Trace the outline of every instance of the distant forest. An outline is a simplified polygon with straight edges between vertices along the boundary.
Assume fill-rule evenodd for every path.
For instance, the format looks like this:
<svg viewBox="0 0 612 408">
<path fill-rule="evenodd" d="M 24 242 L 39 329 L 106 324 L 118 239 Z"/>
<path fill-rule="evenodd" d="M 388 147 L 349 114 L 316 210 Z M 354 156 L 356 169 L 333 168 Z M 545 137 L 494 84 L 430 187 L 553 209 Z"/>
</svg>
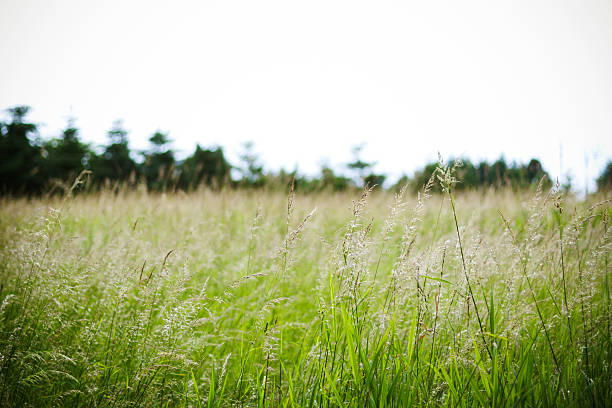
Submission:
<svg viewBox="0 0 612 408">
<path fill-rule="evenodd" d="M 337 191 L 360 188 L 368 184 L 382 189 L 387 176 L 373 171 L 374 163 L 365 162 L 360 157 L 361 146 L 353 147 L 353 160 L 345 166 L 347 174 L 336 172 L 324 165 L 318 176 L 310 177 L 281 170 L 277 172 L 267 171 L 254 151 L 252 143 L 245 143 L 239 163 L 233 164 L 228 162 L 221 147 L 208 148 L 197 145 L 194 152 L 183 160 L 177 160 L 169 145 L 170 141 L 167 133 L 157 132 L 150 136 L 150 147 L 144 151 L 132 151 L 129 146 L 128 133 L 119 120 L 107 132 L 107 144 L 95 148 L 80 140 L 80 133 L 73 120 L 69 120 L 64 130 L 55 139 L 43 140 L 39 135 L 37 125 L 28 121 L 29 106 L 16 106 L 6 110 L 10 119 L 6 123 L 0 121 L 0 195 L 32 195 L 62 193 L 69 189 L 93 189 L 145 185 L 149 191 L 189 191 L 204 186 L 215 190 L 225 188 L 257 188 L 282 189 L 295 179 L 295 188 L 304 192 Z M 457 172 L 457 189 L 500 188 L 524 189 L 534 187 L 547 173 L 538 160 L 534 158 L 527 163 L 508 163 L 502 157 L 492 163 L 484 161 L 475 163 L 463 158 Z M 437 167 L 437 163 L 430 163 L 410 177 L 405 175 L 388 189 L 395 189 L 408 184 L 415 191 L 423 186 Z M 612 162 L 609 162 L 597 180 L 598 190 L 609 189 L 612 185 Z M 567 181 L 562 188 L 571 190 L 571 182 Z M 458 162 L 451 160 L 450 165 Z"/>
</svg>

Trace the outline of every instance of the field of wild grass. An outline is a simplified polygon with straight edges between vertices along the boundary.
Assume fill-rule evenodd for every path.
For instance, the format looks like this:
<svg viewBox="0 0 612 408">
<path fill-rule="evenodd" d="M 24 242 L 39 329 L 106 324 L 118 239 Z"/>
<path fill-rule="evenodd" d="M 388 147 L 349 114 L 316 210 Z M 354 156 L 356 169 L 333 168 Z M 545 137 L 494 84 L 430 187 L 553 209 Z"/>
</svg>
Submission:
<svg viewBox="0 0 612 408">
<path fill-rule="evenodd" d="M 0 404 L 4 406 L 120 407 L 147 406 L 333 407 L 484 406 L 611 406 L 612 347 L 610 331 L 610 202 L 599 196 L 582 202 L 554 191 L 453 193 L 450 173 L 440 173 L 445 194 L 373 192 L 300 196 L 256 191 L 199 192 L 180 195 L 150 195 L 144 191 L 114 192 L 41 199 L 1 199 L 0 204 Z"/>
</svg>

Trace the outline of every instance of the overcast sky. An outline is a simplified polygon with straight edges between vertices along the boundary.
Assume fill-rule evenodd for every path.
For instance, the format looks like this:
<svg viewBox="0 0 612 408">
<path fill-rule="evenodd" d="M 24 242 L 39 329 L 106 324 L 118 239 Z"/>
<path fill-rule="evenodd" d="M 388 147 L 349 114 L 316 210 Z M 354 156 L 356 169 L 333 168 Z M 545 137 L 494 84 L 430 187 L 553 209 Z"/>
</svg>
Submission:
<svg viewBox="0 0 612 408">
<path fill-rule="evenodd" d="M 595 177 L 612 157 L 612 0 L 540 1 L 316 1 L 175 1 L 0 0 L 0 109 L 23 103 L 34 107 L 31 118 L 40 123 L 42 136 L 57 136 L 70 115 L 76 116 L 84 140 L 98 145 L 106 141 L 105 133 L 115 119 L 123 117 L 133 148 L 146 148 L 148 138 L 157 129 L 168 131 L 182 157 L 196 146 L 222 145 L 234 163 L 242 142 L 252 139 L 266 166 L 315 174 L 324 162 L 338 167 L 351 159 L 351 146 L 366 142 L 362 158 L 378 162 L 376 170 L 387 173 L 392 181 L 441 155 L 493 160 L 503 154 L 507 160 L 525 161 L 533 156 L 539 158 L 554 177 L 570 171 L 578 187 Z"/>
</svg>

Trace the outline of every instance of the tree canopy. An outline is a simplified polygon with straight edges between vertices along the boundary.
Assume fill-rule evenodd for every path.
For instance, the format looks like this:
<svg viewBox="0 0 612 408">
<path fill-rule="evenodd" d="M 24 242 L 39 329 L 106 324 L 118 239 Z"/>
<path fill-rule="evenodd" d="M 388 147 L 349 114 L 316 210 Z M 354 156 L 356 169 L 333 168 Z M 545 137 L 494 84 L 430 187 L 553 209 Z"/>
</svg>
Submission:
<svg viewBox="0 0 612 408">
<path fill-rule="evenodd" d="M 195 150 L 183 160 L 177 160 L 171 145 L 172 141 L 168 132 L 156 131 L 149 137 L 150 147 L 140 152 L 132 151 L 129 144 L 129 133 L 121 120 L 114 121 L 108 132 L 106 145 L 92 146 L 81 141 L 81 133 L 74 118 L 70 118 L 59 136 L 44 140 L 39 136 L 37 124 L 28 120 L 29 106 L 16 106 L 6 110 L 8 120 L 0 123 L 0 194 L 27 195 L 54 192 L 57 185 L 69 186 L 84 169 L 91 172 L 89 187 L 94 189 L 104 186 L 145 184 L 150 191 L 194 190 L 202 186 L 213 189 L 230 188 L 285 188 L 293 182 L 296 189 L 306 192 L 327 191 L 341 191 L 369 186 L 383 189 L 387 176 L 374 171 L 376 163 L 362 159 L 363 144 L 352 147 L 353 159 L 345 165 L 348 176 L 326 164 L 322 165 L 319 176 L 309 177 L 282 169 L 277 172 L 267 171 L 252 142 L 244 142 L 237 166 L 228 163 L 222 148 L 217 146 L 207 147 L 196 145 Z M 457 190 L 470 190 L 482 188 L 505 188 L 520 189 L 535 188 L 542 179 L 547 187 L 551 186 L 550 177 L 538 159 L 534 158 L 526 163 L 508 162 L 502 157 L 492 162 L 482 161 L 475 163 L 466 158 L 448 161 L 451 166 L 457 165 Z M 391 188 L 398 189 L 406 184 L 415 191 L 423 188 L 439 164 L 431 161 L 411 176 L 405 174 Z M 597 180 L 598 190 L 612 189 L 612 162 L 609 162 Z M 562 188 L 568 191 L 571 187 L 569 178 Z"/>
</svg>

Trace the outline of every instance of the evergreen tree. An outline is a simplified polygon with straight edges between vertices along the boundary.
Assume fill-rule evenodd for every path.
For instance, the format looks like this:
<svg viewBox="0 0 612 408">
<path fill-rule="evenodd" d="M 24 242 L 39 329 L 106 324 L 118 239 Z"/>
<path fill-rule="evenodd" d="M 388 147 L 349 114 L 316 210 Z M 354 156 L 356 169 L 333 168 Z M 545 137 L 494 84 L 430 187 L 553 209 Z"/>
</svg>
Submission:
<svg viewBox="0 0 612 408">
<path fill-rule="evenodd" d="M 343 191 L 355 186 L 350 178 L 340 175 L 336 175 L 330 167 L 325 165 L 321 170 L 321 177 L 320 181 L 322 190 Z"/>
<path fill-rule="evenodd" d="M 42 159 L 40 147 L 32 142 L 37 132 L 37 125 L 26 121 L 26 117 L 31 107 L 27 106 L 17 106 L 6 110 L 10 115 L 10 123 L 0 123 L 0 192 L 16 194 L 23 193 L 39 193 L 42 189 L 42 182 L 39 174 Z"/>
<path fill-rule="evenodd" d="M 460 161 L 461 165 L 457 167 L 457 177 L 459 181 L 455 187 L 458 190 L 465 190 L 474 189 L 482 186 L 478 176 L 478 170 L 470 160 L 466 159 L 461 159 Z M 448 163 L 451 167 L 455 165 L 455 159 Z"/>
<path fill-rule="evenodd" d="M 602 191 L 612 189 L 612 161 L 609 161 L 597 180 L 598 191 Z"/>
<path fill-rule="evenodd" d="M 426 164 L 424 168 L 415 172 L 411 182 L 412 190 L 416 192 L 421 190 L 428 182 L 433 173 L 435 172 L 438 167 L 438 162 L 431 162 Z M 434 187 L 434 191 L 441 191 L 437 185 Z"/>
<path fill-rule="evenodd" d="M 548 174 L 544 171 L 542 166 L 539 160 L 532 158 L 528 164 L 526 168 L 526 180 L 529 184 L 533 185 L 537 185 L 544 176 L 548 178 Z"/>
<path fill-rule="evenodd" d="M 365 184 L 365 178 L 368 171 L 374 164 L 363 161 L 360 157 L 362 151 L 365 145 L 361 144 L 352 147 L 353 161 L 347 164 L 348 168 L 355 173 L 357 179 L 361 182 Z"/>
<path fill-rule="evenodd" d="M 363 180 L 365 185 L 367 185 L 371 187 L 382 188 L 383 185 L 386 179 L 386 175 L 382 174 L 371 173 L 366 176 L 365 176 Z"/>
<path fill-rule="evenodd" d="M 252 187 L 262 187 L 265 183 L 265 179 L 263 171 L 263 166 L 260 162 L 259 156 L 254 151 L 254 146 L 253 142 L 249 141 L 243 144 L 243 151 L 240 156 L 241 164 L 239 168 L 242 175 L 242 179 L 241 182 L 243 186 Z"/>
<path fill-rule="evenodd" d="M 91 156 L 91 152 L 88 145 L 83 143 L 79 139 L 79 130 L 75 124 L 74 119 L 69 119 L 66 127 L 59 138 L 53 139 L 44 143 L 43 147 L 45 154 L 43 174 L 47 181 L 53 179 L 57 179 L 61 181 L 71 181 L 81 173 L 81 171 L 87 168 Z"/>
<path fill-rule="evenodd" d="M 201 183 L 213 188 L 220 188 L 226 184 L 230 179 L 230 169 L 231 167 L 225 158 L 222 148 L 218 147 L 214 149 L 203 149 L 197 144 L 195 152 L 182 163 L 180 178 L 180 186 L 184 189 L 196 189 Z"/>
<path fill-rule="evenodd" d="M 159 191 L 165 189 L 173 177 L 174 165 L 175 163 L 174 152 L 165 146 L 170 143 L 167 135 L 159 131 L 152 135 L 149 140 L 152 145 L 151 149 L 144 153 L 143 173 L 146 179 L 147 185 L 149 189 Z"/>
<path fill-rule="evenodd" d="M 92 158 L 92 169 L 94 180 L 100 182 L 135 181 L 137 167 L 130 155 L 130 151 L 127 136 L 128 132 L 124 129 L 122 121 L 116 120 L 107 134 L 110 143 L 105 147 L 102 154 Z"/>
<path fill-rule="evenodd" d="M 506 175 L 508 167 L 504 158 L 500 156 L 500 159 L 496 160 L 490 167 L 489 177 L 488 180 L 490 180 L 490 184 L 496 186 L 494 187 L 500 188 L 508 184 L 508 180 Z"/>
<path fill-rule="evenodd" d="M 383 174 L 378 174 L 373 172 L 373 168 L 376 163 L 372 162 L 366 162 L 361 159 L 361 153 L 365 145 L 363 144 L 352 147 L 353 161 L 347 164 L 347 167 L 355 173 L 357 178 L 362 184 L 362 186 L 367 186 L 381 188 L 387 177 Z"/>
</svg>

